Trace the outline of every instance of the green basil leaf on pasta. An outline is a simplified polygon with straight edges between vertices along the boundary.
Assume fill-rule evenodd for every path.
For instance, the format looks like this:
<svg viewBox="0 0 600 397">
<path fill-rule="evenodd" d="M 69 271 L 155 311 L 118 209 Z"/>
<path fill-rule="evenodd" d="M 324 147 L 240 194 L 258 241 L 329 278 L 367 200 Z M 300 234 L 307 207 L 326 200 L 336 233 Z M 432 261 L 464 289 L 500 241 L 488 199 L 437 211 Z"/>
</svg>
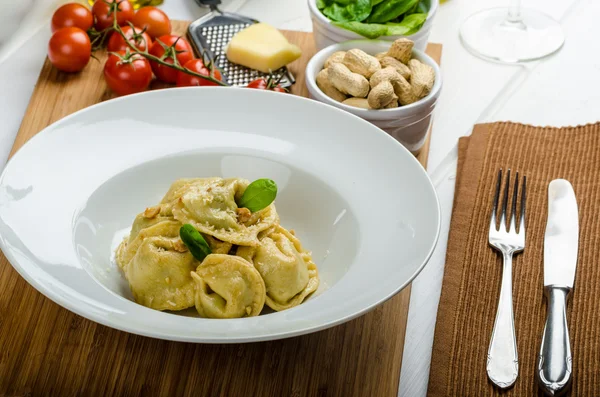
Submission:
<svg viewBox="0 0 600 397">
<path fill-rule="evenodd" d="M 243 207 L 247 208 L 253 213 L 261 210 L 269 206 L 274 201 L 277 194 L 277 185 L 272 179 L 258 179 L 251 183 L 246 189 L 238 202 L 238 207 Z"/>
<path fill-rule="evenodd" d="M 184 224 L 180 229 L 179 233 L 182 241 L 186 245 L 190 252 L 197 260 L 201 262 L 207 256 L 212 252 L 208 244 L 202 235 L 198 231 L 195 227 L 190 224 Z"/>
</svg>

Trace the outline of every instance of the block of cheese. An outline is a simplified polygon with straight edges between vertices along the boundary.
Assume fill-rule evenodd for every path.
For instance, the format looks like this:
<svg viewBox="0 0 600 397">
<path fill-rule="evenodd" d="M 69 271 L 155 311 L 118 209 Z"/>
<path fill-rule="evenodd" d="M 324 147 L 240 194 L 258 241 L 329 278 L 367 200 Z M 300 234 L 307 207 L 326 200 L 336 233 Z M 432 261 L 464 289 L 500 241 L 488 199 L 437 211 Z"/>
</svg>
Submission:
<svg viewBox="0 0 600 397">
<path fill-rule="evenodd" d="M 282 33 L 275 28 L 267 24 L 261 23 L 256 23 L 239 32 L 232 38 L 227 47 L 226 54 L 229 61 L 250 68 L 258 70 L 265 73 L 270 73 L 284 66 L 297 59 L 301 56 L 301 51 L 299 47 L 293 44 L 289 43 Z"/>
</svg>

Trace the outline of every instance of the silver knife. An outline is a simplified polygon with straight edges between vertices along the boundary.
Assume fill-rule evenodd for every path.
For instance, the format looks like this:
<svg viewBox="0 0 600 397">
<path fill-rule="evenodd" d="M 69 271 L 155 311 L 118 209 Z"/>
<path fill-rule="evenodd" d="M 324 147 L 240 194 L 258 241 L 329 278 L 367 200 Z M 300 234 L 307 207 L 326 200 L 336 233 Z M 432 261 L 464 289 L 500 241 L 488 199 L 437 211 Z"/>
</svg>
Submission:
<svg viewBox="0 0 600 397">
<path fill-rule="evenodd" d="M 572 186 L 567 180 L 558 179 L 551 182 L 548 189 L 548 219 L 545 232 L 544 251 L 544 291 L 547 298 L 547 317 L 544 329 L 537 371 L 537 375 L 540 387 L 546 394 L 554 396 L 563 393 L 570 383 L 572 375 L 572 359 L 566 315 L 567 297 L 573 287 L 577 260 L 579 231 L 578 210 L 575 194 Z"/>
</svg>

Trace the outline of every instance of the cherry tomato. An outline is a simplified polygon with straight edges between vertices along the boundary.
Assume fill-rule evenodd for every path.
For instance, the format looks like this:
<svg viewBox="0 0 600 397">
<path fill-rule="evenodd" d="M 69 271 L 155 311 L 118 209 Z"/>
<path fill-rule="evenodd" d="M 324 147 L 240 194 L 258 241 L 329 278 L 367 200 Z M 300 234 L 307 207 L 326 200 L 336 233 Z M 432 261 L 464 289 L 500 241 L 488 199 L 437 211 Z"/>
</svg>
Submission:
<svg viewBox="0 0 600 397">
<path fill-rule="evenodd" d="M 87 64 L 91 55 L 91 42 L 86 32 L 79 28 L 75 27 L 66 27 L 56 31 L 52 36 L 49 42 L 48 51 L 48 56 L 52 64 L 59 70 L 67 72 L 76 72 L 82 70 Z"/>
<path fill-rule="evenodd" d="M 139 26 L 141 29 L 146 28 L 146 32 L 153 38 L 156 38 L 162 36 L 171 34 L 171 23 L 169 17 L 161 10 L 152 6 L 147 6 L 139 9 L 134 16 L 132 21 L 135 26 Z"/>
<path fill-rule="evenodd" d="M 126 55 L 126 51 L 118 51 L 119 56 L 111 54 L 107 60 L 104 67 L 104 77 L 110 89 L 118 95 L 126 95 L 147 90 L 152 78 L 152 72 L 149 62 L 139 54 L 132 54 Z"/>
<path fill-rule="evenodd" d="M 83 5 L 76 3 L 67 3 L 60 7 L 54 12 L 51 23 L 51 29 L 53 33 L 59 29 L 65 27 L 76 27 L 86 31 L 92 27 L 94 21 L 92 13 Z"/>
<path fill-rule="evenodd" d="M 139 51 L 143 51 L 151 47 L 152 43 L 150 36 L 146 33 L 141 33 L 143 29 L 136 27 L 132 28 L 129 26 L 125 26 L 121 28 L 130 43 L 136 47 Z M 131 50 L 119 32 L 113 32 L 107 44 L 107 50 L 111 52 L 122 51 L 129 49 Z"/>
<path fill-rule="evenodd" d="M 95 28 L 99 31 L 103 30 L 113 25 L 113 21 L 116 13 L 117 23 L 120 26 L 126 25 L 127 22 L 132 20 L 134 16 L 134 8 L 128 0 L 96 0 L 92 8 L 92 13 L 96 19 Z"/>
<path fill-rule="evenodd" d="M 272 81 L 268 81 L 264 78 L 259 78 L 254 80 L 247 85 L 247 88 L 267 90 L 271 90 L 273 91 L 286 93 L 287 91 L 286 92 L 285 88 L 282 88 L 280 84 L 273 86 L 274 83 Z"/>
<path fill-rule="evenodd" d="M 267 83 L 265 79 L 263 78 L 259 78 L 254 80 L 247 85 L 247 88 L 260 89 L 266 89 Z"/>
<path fill-rule="evenodd" d="M 173 60 L 172 56 L 175 51 L 177 52 L 176 58 L 180 66 L 181 65 L 185 65 L 189 60 L 194 59 L 193 51 L 189 43 L 183 38 L 173 35 L 166 35 L 158 38 L 156 40 L 150 48 L 149 53 L 160 58 L 166 53 L 164 46 L 168 47 L 171 54 L 163 60 L 168 63 L 173 64 Z M 170 83 L 175 83 L 177 79 L 178 70 L 160 64 L 154 61 L 151 61 L 151 66 L 154 73 L 159 80 Z M 174 49 L 170 47 L 174 45 Z"/>
<path fill-rule="evenodd" d="M 177 76 L 176 85 L 180 87 L 187 86 L 218 86 L 218 84 L 208 80 L 179 71 Z M 185 63 L 184 67 L 187 69 L 206 76 L 210 76 L 211 75 L 210 71 L 204 64 L 202 60 L 198 59 L 193 59 Z M 222 81 L 222 75 L 218 69 L 214 69 L 212 76 L 218 80 Z"/>
</svg>

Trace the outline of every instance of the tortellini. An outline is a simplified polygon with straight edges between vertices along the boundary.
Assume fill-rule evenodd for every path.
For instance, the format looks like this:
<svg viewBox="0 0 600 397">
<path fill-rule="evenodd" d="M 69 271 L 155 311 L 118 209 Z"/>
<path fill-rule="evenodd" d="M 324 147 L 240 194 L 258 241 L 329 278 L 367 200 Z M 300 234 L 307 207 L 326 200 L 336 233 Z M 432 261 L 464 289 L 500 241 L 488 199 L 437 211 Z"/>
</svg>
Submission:
<svg viewBox="0 0 600 397">
<path fill-rule="evenodd" d="M 190 185 L 195 184 L 209 183 L 209 181 L 215 181 L 221 178 L 183 178 L 179 179 L 172 183 L 169 189 L 162 199 L 159 205 L 165 209 L 162 211 L 172 216 L 172 207 L 183 194 L 188 190 Z"/>
<path fill-rule="evenodd" d="M 176 193 L 182 193 L 172 206 L 172 211 L 175 218 L 183 223 L 190 223 L 199 231 L 230 243 L 238 245 L 258 245 L 258 233 L 265 230 L 280 221 L 273 204 L 262 210 L 250 215 L 237 207 L 236 200 L 240 198 L 248 185 L 248 181 L 236 178 L 225 179 L 217 178 L 208 178 L 194 181 L 175 190 Z M 170 199 L 177 194 L 171 194 Z"/>
<path fill-rule="evenodd" d="M 296 236 L 279 225 L 279 218 L 274 204 L 253 213 L 247 208 L 238 208 L 237 204 L 250 182 L 237 178 L 226 179 L 215 177 L 180 179 L 174 182 L 158 205 L 147 208 L 135 218 L 129 235 L 117 248 L 115 259 L 129 283 L 135 302 L 154 309 L 174 311 L 195 307 L 201 317 L 225 319 L 258 316 L 266 305 L 277 312 L 299 305 L 319 287 L 318 272 L 309 252 L 304 249 Z M 203 255 L 193 251 L 202 261 L 195 258 L 180 237 L 180 229 L 185 224 L 190 224 L 200 233 L 210 248 L 210 254 L 202 259 Z"/>
<path fill-rule="evenodd" d="M 196 309 L 201 317 L 214 318 L 235 318 L 255 316 L 259 315 L 263 308 L 265 301 L 265 283 L 256 269 L 244 259 L 235 256 L 219 254 L 210 254 L 202 262 L 195 272 L 190 273 L 196 282 L 195 303 Z"/>
<path fill-rule="evenodd" d="M 152 217 L 148 217 L 149 211 L 152 215 L 153 206 L 136 217 L 133 224 L 129 237 L 124 240 L 117 249 L 115 259 L 120 268 L 124 270 L 126 264 L 130 261 L 145 238 L 153 236 L 178 237 L 180 228 L 183 224 L 172 217 L 163 216 L 159 214 Z M 213 253 L 220 253 L 227 254 L 231 250 L 233 245 L 230 243 L 222 241 L 210 235 L 203 235 L 210 247 Z"/>
<path fill-rule="evenodd" d="M 161 204 L 167 204 L 172 202 L 180 198 L 183 193 L 191 184 L 198 183 L 207 183 L 211 181 L 216 181 L 222 178 L 183 178 L 179 179 L 172 183 L 169 189 L 161 201 Z"/>
<path fill-rule="evenodd" d="M 178 236 L 181 223 L 172 219 L 167 218 L 153 223 L 149 222 L 147 227 L 137 230 L 135 234 L 133 229 L 128 239 L 125 239 L 121 244 L 117 250 L 116 257 L 116 261 L 120 268 L 124 270 L 129 263 L 133 258 L 141 245 L 147 238 L 159 236 L 159 237 L 174 238 Z M 138 222 L 139 216 L 135 218 Z M 134 221 L 134 226 L 137 224 Z"/>
<path fill-rule="evenodd" d="M 312 259 L 310 254 L 303 249 L 299 240 L 287 230 L 278 225 L 260 236 L 260 245 L 256 247 L 238 247 L 237 255 L 251 262 L 256 268 L 264 280 L 267 289 L 266 304 L 274 310 L 279 311 L 291 308 L 300 304 L 312 293 L 318 288 L 319 280 L 317 268 Z"/>
<path fill-rule="evenodd" d="M 190 274 L 199 264 L 183 244 L 179 238 L 153 236 L 144 239 L 134 256 L 125 269 L 125 273 L 135 300 L 142 305 L 158 310 L 181 310 L 194 306 L 194 284 Z"/>
<path fill-rule="evenodd" d="M 147 221 L 148 226 L 134 233 L 133 228 L 130 237 L 122 242 L 116 252 L 116 262 L 126 275 L 136 302 L 158 310 L 180 310 L 194 306 L 193 291 L 194 289 L 190 272 L 198 266 L 199 262 L 194 259 L 179 237 L 179 230 L 182 224 L 172 218 L 165 218 L 161 219 L 157 217 L 155 222 Z M 204 236 L 213 253 L 228 253 L 233 244 L 223 242 L 211 236 Z M 158 297 L 161 290 L 165 290 L 164 296 Z M 138 216 L 134 224 L 144 218 Z"/>
<path fill-rule="evenodd" d="M 131 231 L 128 239 L 131 243 L 138 235 L 140 231 L 156 224 L 166 221 L 172 221 L 175 219 L 171 216 L 167 216 L 160 214 L 160 208 L 154 209 L 157 207 L 152 207 L 147 209 L 142 213 L 137 215 L 133 223 Z M 154 214 L 154 210 L 159 212 L 154 215 L 149 215 L 147 213 Z"/>
</svg>

